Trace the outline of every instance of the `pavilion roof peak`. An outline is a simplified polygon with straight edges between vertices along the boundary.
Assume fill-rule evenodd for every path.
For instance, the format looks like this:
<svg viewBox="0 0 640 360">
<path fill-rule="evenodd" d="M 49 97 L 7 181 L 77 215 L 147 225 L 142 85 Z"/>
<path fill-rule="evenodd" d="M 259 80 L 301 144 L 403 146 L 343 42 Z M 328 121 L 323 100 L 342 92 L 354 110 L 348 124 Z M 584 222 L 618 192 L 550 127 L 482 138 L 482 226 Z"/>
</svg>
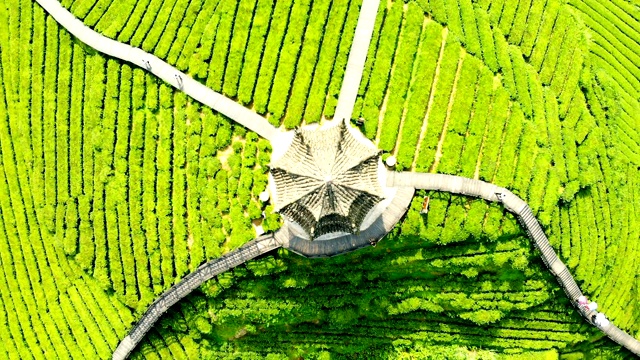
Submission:
<svg viewBox="0 0 640 360">
<path fill-rule="evenodd" d="M 275 210 L 297 223 L 313 238 L 332 232 L 356 232 L 360 224 L 370 209 L 385 197 L 378 176 L 379 150 L 370 142 L 344 122 L 339 121 L 337 125 L 294 130 L 290 145 L 281 155 L 270 164 L 272 181 L 275 188 L 274 204 Z"/>
</svg>

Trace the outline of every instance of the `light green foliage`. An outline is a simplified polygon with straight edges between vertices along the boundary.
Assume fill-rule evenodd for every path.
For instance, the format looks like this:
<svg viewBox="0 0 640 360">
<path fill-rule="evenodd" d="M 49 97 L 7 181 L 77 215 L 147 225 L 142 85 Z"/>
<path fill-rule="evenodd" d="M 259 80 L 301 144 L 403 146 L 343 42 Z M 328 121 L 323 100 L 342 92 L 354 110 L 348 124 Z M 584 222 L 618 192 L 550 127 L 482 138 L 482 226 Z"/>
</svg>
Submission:
<svg viewBox="0 0 640 360">
<path fill-rule="evenodd" d="M 637 82 L 637 66 L 626 62 L 637 57 L 629 50 L 637 46 L 627 40 L 638 33 L 628 26 L 638 22 L 620 10 L 623 2 L 603 6 L 592 1 L 572 1 L 574 8 L 556 1 L 540 2 L 481 1 L 474 3 L 474 18 L 482 51 L 477 52 L 466 28 L 472 29 L 463 2 L 453 3 L 418 1 L 425 15 L 446 26 L 447 42 L 442 58 L 417 56 L 418 61 L 431 61 L 431 66 L 420 62 L 407 87 L 410 97 L 404 126 L 399 131 L 398 169 L 428 170 L 475 177 L 506 186 L 528 201 L 563 258 L 575 272 L 585 292 L 612 305 L 611 313 L 627 325 L 638 321 L 623 319 L 617 312 L 638 313 L 635 306 L 619 305 L 607 291 L 632 296 L 633 281 L 624 283 L 624 291 L 616 288 L 622 282 L 608 280 L 604 274 L 612 271 L 598 266 L 608 261 L 620 267 L 626 262 L 615 259 L 620 249 L 615 243 L 616 234 L 627 234 L 635 204 L 622 205 L 620 198 L 633 197 L 628 172 L 637 173 L 638 131 L 629 125 L 637 123 L 637 90 L 630 85 Z M 498 206 L 475 203 L 444 202 L 431 193 L 431 203 L 426 228 L 419 215 L 410 212 L 400 228 L 406 238 L 446 244 L 477 239 L 504 239 L 503 233 L 517 234 L 519 227 L 512 219 L 504 219 L 505 212 Z M 428 76 L 435 67 L 434 88 L 428 85 L 430 103 L 417 95 L 418 105 L 412 104 L 411 99 L 416 83 Z M 468 58 L 480 61 L 477 87 L 469 87 Z M 413 106 L 419 105 L 426 115 L 421 126 L 408 117 Z M 378 99 L 392 98 L 406 89 L 393 90 L 389 87 L 376 94 Z M 604 30 L 606 21 L 618 22 L 617 38 Z M 413 137 L 422 139 L 416 159 L 411 144 Z M 434 48 L 432 35 L 422 38 L 420 46 Z M 363 94 L 365 112 L 367 98 L 375 89 L 370 84 Z M 613 216 L 619 219 L 618 227 L 607 228 Z M 420 309 L 421 299 L 415 299 L 408 308 Z M 620 213 L 611 212 L 610 202 L 618 204 Z M 466 314 L 466 319 L 481 319 L 485 315 Z M 365 133 L 379 125 L 365 123 Z M 608 184 L 616 184 L 616 191 L 604 191 Z M 416 201 L 412 208 L 418 211 L 422 201 Z M 634 236 L 622 235 L 628 245 Z M 588 44 L 584 38 L 599 39 Z M 454 47 L 464 48 L 463 56 Z M 453 47 L 451 39 L 461 41 Z M 477 275 L 470 270 L 461 274 Z M 401 33 L 398 44 L 405 39 Z M 380 124 L 385 132 L 384 119 Z"/>
<path fill-rule="evenodd" d="M 273 0 L 262 0 L 257 3 L 255 10 L 249 38 L 245 52 L 246 55 L 243 60 L 242 69 L 238 92 L 238 100 L 244 104 L 249 103 L 252 99 L 254 87 L 255 86 L 260 64 L 261 56 L 256 55 L 261 53 L 266 40 L 266 38 L 274 8 Z"/>
<path fill-rule="evenodd" d="M 235 17 L 233 35 L 230 46 L 229 52 L 229 56 L 226 62 L 225 76 L 223 88 L 223 92 L 233 98 L 237 95 L 239 78 L 244 56 L 247 46 L 249 32 L 254 12 L 254 8 L 256 5 L 256 1 L 250 0 L 240 1 Z"/>
<path fill-rule="evenodd" d="M 327 20 L 330 5 L 330 1 L 314 2 L 309 19 L 309 23 L 303 40 L 304 42 L 295 70 L 299 74 L 291 86 L 291 90 L 292 94 L 290 106 L 288 109 L 284 123 L 287 128 L 291 128 L 301 123 L 305 105 L 307 98 L 318 56 L 318 51 L 320 47 L 323 36 L 323 30 L 322 26 Z M 284 112 L 284 105 L 280 105 L 279 111 Z M 280 91 L 281 97 L 284 97 L 285 91 Z"/>
<path fill-rule="evenodd" d="M 209 87 L 216 91 L 221 92 L 222 90 L 223 79 L 227 64 L 227 59 L 229 55 L 231 39 L 233 32 L 234 21 L 239 3 L 225 1 L 219 5 L 221 10 L 220 19 L 216 30 L 211 53 L 211 60 L 209 63 L 207 76 L 205 84 Z"/>
<path fill-rule="evenodd" d="M 324 31 L 324 36 L 322 46 L 319 51 L 316 67 L 309 93 L 305 99 L 307 101 L 304 113 L 304 118 L 306 122 L 316 122 L 320 121 L 325 102 L 325 92 L 328 87 L 335 61 L 338 54 L 341 37 L 341 32 L 333 31 Z M 344 29 L 349 11 L 349 1 L 345 0 L 338 0 L 333 2 L 329 14 L 329 18 L 325 27 L 327 29 Z M 292 102 L 292 110 L 293 114 L 298 114 L 294 106 L 295 102 Z M 305 79 L 304 72 L 301 79 Z M 301 102 L 303 100 L 291 100 Z M 287 110 L 287 114 L 291 113 Z"/>
<path fill-rule="evenodd" d="M 380 150 L 390 151 L 395 147 L 397 134 L 404 114 L 405 102 L 410 79 L 411 79 L 414 67 L 414 61 L 418 48 L 418 42 L 422 28 L 424 17 L 416 4 L 411 2 L 408 7 L 401 31 L 401 41 L 399 42 L 397 51 L 398 55 L 394 63 L 388 91 L 390 95 L 387 101 L 386 111 L 383 115 L 379 144 Z"/>
<path fill-rule="evenodd" d="M 327 89 L 327 96 L 324 109 L 323 117 L 328 118 L 332 118 L 336 107 L 344 73 L 348 58 L 348 53 L 353 41 L 353 36 L 351 36 L 355 31 L 358 18 L 360 2 L 359 0 L 351 1 L 350 2 L 347 14 L 341 34 L 338 50 L 333 62 L 331 80 Z M 317 119 L 310 119 L 310 122 L 315 122 Z"/>
<path fill-rule="evenodd" d="M 448 36 L 444 48 L 439 71 L 442 75 L 438 77 L 436 86 L 432 91 L 433 102 L 429 111 L 425 118 L 427 122 L 426 132 L 422 143 L 418 144 L 419 152 L 416 162 L 416 169 L 420 171 L 425 171 L 429 169 L 434 159 L 439 137 L 438 136 L 443 130 L 447 115 L 451 95 L 456 77 L 457 70 L 460 65 L 461 58 L 460 51 L 460 45 L 456 39 L 452 36 Z"/>
<path fill-rule="evenodd" d="M 464 143 L 468 133 L 468 126 L 472 110 L 472 105 L 476 97 L 476 93 L 479 67 L 478 61 L 471 57 L 464 58 L 457 84 L 456 91 L 448 120 L 446 131 L 441 150 L 442 154 L 439 165 L 436 170 L 443 173 L 452 174 L 459 173 L 460 155 L 463 149 Z"/>
<path fill-rule="evenodd" d="M 0 359 L 107 358 L 155 297 L 202 263 L 254 239 L 253 220 L 269 232 L 279 229 L 282 219 L 257 197 L 265 189 L 272 145 L 139 69 L 101 55 L 76 41 L 35 3 L 10 0 L 0 14 L 0 118 Z M 576 276 L 579 284 L 615 324 L 635 335 L 638 330 L 639 177 L 640 13 L 624 0 L 517 1 L 507 0 L 421 0 L 381 2 L 354 115 L 365 117 L 364 133 L 386 151 L 398 153 L 398 169 L 439 172 L 477 178 L 510 188 L 530 204 L 555 249 Z M 449 194 L 418 191 L 404 220 L 376 247 L 335 258 L 308 260 L 282 249 L 210 281 L 171 309 L 145 338 L 131 358 L 291 359 L 398 358 L 496 359 L 623 358 L 627 355 L 592 329 L 573 311 L 516 221 L 501 205 Z M 66 0 L 61 3 L 97 32 L 153 53 L 199 81 L 290 128 L 333 116 L 361 2 L 344 0 L 141 0 Z M 427 215 L 420 212 L 425 195 L 431 197 Z"/>
<path fill-rule="evenodd" d="M 462 20 L 462 25 L 464 32 L 464 42 L 469 53 L 480 56 L 481 52 L 481 48 L 476 21 L 477 22 L 473 7 L 470 0 L 459 0 L 460 15 Z"/>
<path fill-rule="evenodd" d="M 487 121 L 492 104 L 493 97 L 492 88 L 493 77 L 491 73 L 481 68 L 477 85 L 476 95 L 473 104 L 473 115 L 469 118 L 468 128 L 466 132 L 466 139 L 464 147 L 460 153 L 452 156 L 459 157 L 459 162 L 460 172 L 463 176 L 472 178 L 475 174 L 477 163 L 477 156 L 483 144 Z"/>
<path fill-rule="evenodd" d="M 309 14 L 310 0 L 296 0 L 292 6 L 289 21 L 289 26 L 300 31 L 290 31 L 286 32 L 281 49 L 281 54 L 278 60 L 283 66 L 279 66 L 274 76 L 272 90 L 270 94 L 268 110 L 272 114 L 271 122 L 278 125 L 283 116 L 286 103 L 286 98 L 291 87 L 291 79 L 294 73 L 297 61 L 301 48 L 302 39 L 304 32 L 300 29 L 306 29 Z M 322 1 L 319 6 L 322 6 Z"/>
<path fill-rule="evenodd" d="M 524 115 L 519 105 L 515 105 L 512 109 L 503 134 L 502 147 L 509 151 L 502 151 L 498 160 L 498 164 L 494 181 L 495 183 L 508 188 L 512 185 L 512 180 L 515 173 L 516 161 L 518 158 L 517 150 L 519 150 L 520 140 L 523 130 Z M 529 156 L 529 154 L 522 154 L 525 156 Z"/>
<path fill-rule="evenodd" d="M 388 83 L 393 59 L 396 51 L 398 33 L 400 32 L 403 13 L 402 8 L 402 3 L 396 1 L 392 6 L 386 10 L 385 18 L 380 35 L 374 62 L 369 81 L 369 87 L 367 88 L 362 111 L 362 116 L 370 121 L 365 121 L 364 134 L 370 138 L 374 138 L 378 129 L 378 121 L 380 109 L 382 105 L 386 88 Z"/>
</svg>

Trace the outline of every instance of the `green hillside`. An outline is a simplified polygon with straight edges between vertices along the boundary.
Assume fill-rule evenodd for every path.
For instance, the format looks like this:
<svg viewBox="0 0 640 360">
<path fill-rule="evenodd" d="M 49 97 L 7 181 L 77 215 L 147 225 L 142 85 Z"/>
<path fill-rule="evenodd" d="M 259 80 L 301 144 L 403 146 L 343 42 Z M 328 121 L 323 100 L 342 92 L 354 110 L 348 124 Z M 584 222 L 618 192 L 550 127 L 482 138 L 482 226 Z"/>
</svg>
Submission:
<svg viewBox="0 0 640 360">
<path fill-rule="evenodd" d="M 0 359 L 109 359 L 115 347 L 155 298 L 200 265 L 255 238 L 251 221 L 267 214 L 262 226 L 268 231 L 280 228 L 280 218 L 257 198 L 266 186 L 271 144 L 137 67 L 103 55 L 76 40 L 34 1 L 6 0 L 0 14 L 0 76 Z M 505 186 L 529 203 L 557 252 L 583 289 L 618 327 L 640 338 L 640 105 L 640 4 L 623 0 L 495 0 L 422 0 L 381 2 L 353 117 L 366 119 L 360 130 L 398 161 L 397 169 L 455 174 Z M 497 204 L 436 192 L 418 192 L 405 219 L 378 246 L 330 259 L 306 259 L 282 249 L 209 281 L 170 310 L 131 356 L 136 359 L 397 359 L 536 359 L 631 358 L 629 354 L 586 323 L 575 311 L 514 217 Z M 333 117 L 361 4 L 360 0 L 77 0 L 61 4 L 99 33 L 150 52 L 205 84 L 288 129 Z M 429 215 L 419 214 L 425 195 L 431 196 Z"/>
</svg>

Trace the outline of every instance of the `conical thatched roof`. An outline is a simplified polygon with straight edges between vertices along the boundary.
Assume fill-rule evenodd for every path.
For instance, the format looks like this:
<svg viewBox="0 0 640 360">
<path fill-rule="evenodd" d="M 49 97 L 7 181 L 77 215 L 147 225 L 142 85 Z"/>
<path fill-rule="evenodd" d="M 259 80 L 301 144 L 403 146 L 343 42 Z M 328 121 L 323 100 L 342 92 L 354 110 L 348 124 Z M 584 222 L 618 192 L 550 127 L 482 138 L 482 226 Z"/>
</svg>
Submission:
<svg viewBox="0 0 640 360">
<path fill-rule="evenodd" d="M 371 144 L 354 136 L 345 123 L 341 123 L 328 129 L 308 130 L 295 130 L 291 144 L 281 157 L 271 162 L 271 172 L 275 185 L 275 195 L 274 200 L 275 210 L 297 223 L 314 239 L 324 234 L 344 232 L 351 233 L 356 232 L 368 212 L 385 196 L 378 180 L 378 165 L 379 151 Z"/>
</svg>

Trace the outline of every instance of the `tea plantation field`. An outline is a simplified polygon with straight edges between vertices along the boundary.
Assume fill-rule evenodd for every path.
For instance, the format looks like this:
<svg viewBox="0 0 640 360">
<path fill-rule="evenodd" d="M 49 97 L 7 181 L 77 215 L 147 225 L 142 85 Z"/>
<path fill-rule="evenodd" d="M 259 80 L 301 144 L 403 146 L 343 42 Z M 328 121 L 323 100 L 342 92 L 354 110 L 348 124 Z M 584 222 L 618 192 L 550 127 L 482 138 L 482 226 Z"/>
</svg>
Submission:
<svg viewBox="0 0 640 360">
<path fill-rule="evenodd" d="M 280 218 L 257 197 L 266 187 L 271 144 L 137 67 L 103 55 L 76 40 L 32 0 L 5 0 L 0 12 L 0 70 L 0 359 L 106 359 L 157 296 L 202 264 L 256 237 L 251 221 L 266 216 L 261 225 L 268 231 L 280 228 Z M 388 0 L 380 5 L 352 120 L 363 118 L 362 132 L 398 160 L 397 169 L 451 174 L 484 180 L 508 188 L 529 203 L 553 245 L 582 288 L 618 327 L 640 339 L 640 4 L 625 0 Z M 514 218 L 499 205 L 449 194 L 418 192 L 405 219 L 378 246 L 330 259 L 306 259 L 282 249 L 213 279 L 171 309 L 131 356 L 137 359 L 625 359 L 633 357 L 580 318 Z M 64 0 L 61 4 L 90 27 L 108 37 L 147 50 L 207 86 L 262 114 L 273 124 L 287 129 L 333 117 L 362 0 Z M 429 215 L 419 214 L 426 194 L 431 197 Z"/>
</svg>

